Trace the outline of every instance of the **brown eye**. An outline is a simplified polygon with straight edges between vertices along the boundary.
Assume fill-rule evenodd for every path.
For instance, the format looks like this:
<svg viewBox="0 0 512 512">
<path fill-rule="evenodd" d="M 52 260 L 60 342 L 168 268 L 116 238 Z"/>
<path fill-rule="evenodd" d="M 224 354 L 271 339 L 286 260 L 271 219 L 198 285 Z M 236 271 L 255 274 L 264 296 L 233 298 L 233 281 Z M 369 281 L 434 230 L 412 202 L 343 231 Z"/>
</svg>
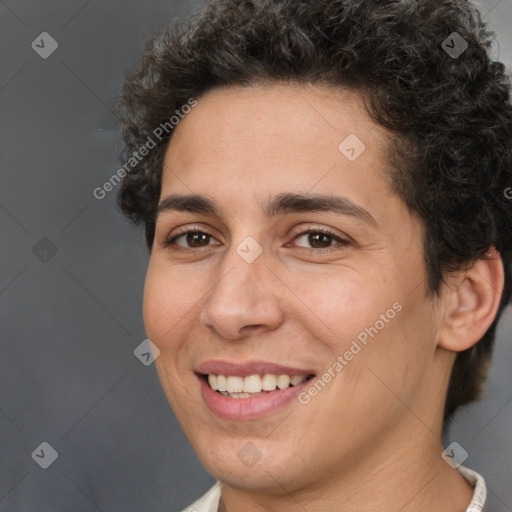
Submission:
<svg viewBox="0 0 512 512">
<path fill-rule="evenodd" d="M 181 232 L 168 238 L 163 242 L 163 246 L 177 251 L 199 249 L 204 248 L 209 246 L 212 239 L 214 239 L 212 235 L 200 229 L 192 228 Z M 351 243 L 341 238 L 333 232 L 325 229 L 310 229 L 300 233 L 293 238 L 296 240 L 307 236 L 306 242 L 310 247 L 298 245 L 299 248 L 316 252 L 317 251 L 327 250 L 339 246 L 343 247 Z M 183 238 L 184 243 L 176 243 Z"/>
<path fill-rule="evenodd" d="M 312 250 L 317 250 L 328 249 L 334 246 L 332 242 L 336 242 L 342 246 L 350 245 L 348 241 L 341 238 L 334 233 L 328 230 L 318 229 L 310 229 L 295 236 L 294 240 L 296 240 L 307 236 L 306 241 L 311 247 L 298 246 L 301 247 Z"/>
<path fill-rule="evenodd" d="M 208 243 L 212 237 L 210 234 L 198 229 L 190 229 L 180 233 L 169 238 L 164 241 L 164 247 L 176 246 L 183 249 L 190 249 L 206 247 L 209 245 Z M 185 245 L 177 244 L 176 241 L 182 239 L 182 237 L 185 241 Z"/>
</svg>

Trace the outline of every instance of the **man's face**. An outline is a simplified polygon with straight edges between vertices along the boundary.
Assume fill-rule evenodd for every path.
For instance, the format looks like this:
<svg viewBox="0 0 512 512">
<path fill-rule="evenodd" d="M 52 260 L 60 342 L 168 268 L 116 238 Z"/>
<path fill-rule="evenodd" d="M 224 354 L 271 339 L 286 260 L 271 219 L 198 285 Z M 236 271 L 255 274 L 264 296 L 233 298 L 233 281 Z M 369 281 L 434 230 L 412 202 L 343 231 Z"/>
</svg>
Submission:
<svg viewBox="0 0 512 512">
<path fill-rule="evenodd" d="M 438 428 L 447 375 L 437 368 L 436 341 L 438 310 L 426 297 L 421 224 L 391 191 L 386 176 L 384 129 L 370 121 L 359 95 L 325 87 L 278 85 L 256 88 L 223 88 L 209 92 L 177 127 L 165 155 L 160 204 L 170 195 L 203 195 L 215 203 L 220 215 L 163 208 L 157 217 L 156 232 L 145 285 L 144 318 L 148 337 L 162 351 L 156 362 L 161 384 L 176 415 L 205 467 L 217 478 L 237 486 L 280 491 L 335 477 L 375 458 L 400 458 L 401 439 L 429 435 L 428 428 Z M 265 213 L 265 206 L 281 194 L 343 197 L 345 208 L 338 211 L 312 211 L 292 205 L 272 216 Z M 235 391 L 240 382 L 260 391 L 262 384 L 277 385 L 272 375 L 292 375 L 297 386 L 286 389 L 288 377 L 281 377 L 275 390 L 247 395 L 224 396 L 208 387 L 206 373 L 226 376 L 212 380 Z M 182 236 L 166 247 L 164 242 L 190 228 L 202 233 Z"/>
</svg>

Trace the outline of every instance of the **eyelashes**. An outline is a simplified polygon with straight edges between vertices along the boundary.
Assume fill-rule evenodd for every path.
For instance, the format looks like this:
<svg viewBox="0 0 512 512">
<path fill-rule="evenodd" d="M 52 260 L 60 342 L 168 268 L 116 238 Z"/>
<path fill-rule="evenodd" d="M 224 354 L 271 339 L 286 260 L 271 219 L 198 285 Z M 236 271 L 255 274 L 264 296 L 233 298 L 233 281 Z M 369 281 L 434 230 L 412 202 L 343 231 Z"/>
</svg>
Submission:
<svg viewBox="0 0 512 512">
<path fill-rule="evenodd" d="M 202 229 L 196 227 L 184 230 L 165 239 L 161 246 L 167 249 L 178 252 L 194 252 L 203 251 L 208 248 L 210 239 L 214 239 L 213 235 Z M 331 251 L 337 249 L 343 248 L 351 244 L 348 240 L 342 238 L 331 230 L 323 228 L 310 228 L 295 234 L 292 241 L 294 241 L 308 235 L 307 243 L 317 243 L 318 239 L 322 240 L 334 241 L 338 245 L 334 245 L 328 243 L 327 247 L 307 247 L 297 246 L 298 249 L 315 253 Z M 183 247 L 175 242 L 183 238 L 186 244 L 206 242 L 206 245 L 200 245 L 196 247 Z M 286 243 L 286 247 L 290 247 L 290 243 Z"/>
<path fill-rule="evenodd" d="M 185 236 L 189 237 L 193 237 L 195 235 L 205 235 L 206 237 L 213 238 L 213 236 L 205 231 L 197 228 L 193 228 L 191 229 L 185 230 L 171 237 L 164 239 L 163 246 L 167 248 L 171 248 L 174 250 L 187 250 L 180 246 L 177 246 L 176 241 L 177 240 Z M 195 248 L 190 248 L 188 249 L 192 250 Z M 179 249 L 175 249 L 176 246 Z"/>
</svg>

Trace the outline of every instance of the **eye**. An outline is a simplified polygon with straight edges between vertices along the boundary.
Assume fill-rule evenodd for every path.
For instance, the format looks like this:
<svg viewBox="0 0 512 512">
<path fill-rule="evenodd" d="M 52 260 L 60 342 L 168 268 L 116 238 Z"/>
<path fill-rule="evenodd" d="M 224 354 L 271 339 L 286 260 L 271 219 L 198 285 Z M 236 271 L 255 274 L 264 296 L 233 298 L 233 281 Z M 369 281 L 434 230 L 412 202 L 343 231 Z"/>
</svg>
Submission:
<svg viewBox="0 0 512 512">
<path fill-rule="evenodd" d="M 330 250 L 340 248 L 335 246 L 333 248 L 333 242 L 337 242 L 337 245 L 343 247 L 351 244 L 349 241 L 343 239 L 328 229 L 311 228 L 294 236 L 293 240 L 298 240 L 307 236 L 306 242 L 313 247 L 306 247 L 299 245 L 298 247 L 313 252 Z M 198 228 L 191 228 L 183 231 L 166 239 L 163 243 L 163 247 L 177 251 L 197 249 L 208 247 L 209 243 L 213 236 L 205 231 Z M 182 238 L 185 245 L 176 242 Z M 290 248 L 290 243 L 285 245 Z"/>
<path fill-rule="evenodd" d="M 307 244 L 310 244 L 313 248 L 307 247 L 304 248 L 311 251 L 320 251 L 335 248 L 332 243 L 333 241 L 338 242 L 338 245 L 342 247 L 350 244 L 350 242 L 340 237 L 328 229 L 311 228 L 298 234 L 294 238 L 294 240 L 299 240 L 304 237 Z"/>
<path fill-rule="evenodd" d="M 181 232 L 166 239 L 163 243 L 163 247 L 178 246 L 177 250 L 200 248 L 208 246 L 208 242 L 212 236 L 208 233 L 200 229 L 196 228 L 192 228 Z M 191 245 L 186 245 L 184 246 L 176 243 L 176 241 L 184 237 L 185 243 Z"/>
</svg>

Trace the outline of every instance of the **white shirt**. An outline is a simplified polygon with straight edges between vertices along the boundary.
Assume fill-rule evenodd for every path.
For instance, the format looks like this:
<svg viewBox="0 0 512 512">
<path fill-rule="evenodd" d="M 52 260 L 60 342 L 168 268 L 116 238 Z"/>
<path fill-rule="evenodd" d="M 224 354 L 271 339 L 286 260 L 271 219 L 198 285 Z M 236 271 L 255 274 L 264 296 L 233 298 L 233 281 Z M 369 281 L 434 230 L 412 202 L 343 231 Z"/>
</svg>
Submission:
<svg viewBox="0 0 512 512">
<path fill-rule="evenodd" d="M 483 512 L 483 507 L 486 500 L 487 491 L 485 482 L 482 476 L 475 472 L 467 468 L 460 466 L 458 470 L 474 489 L 473 497 L 471 502 L 465 512 Z M 215 482 L 217 483 L 201 497 L 181 512 L 218 512 L 219 501 L 221 494 L 220 482 Z"/>
</svg>

